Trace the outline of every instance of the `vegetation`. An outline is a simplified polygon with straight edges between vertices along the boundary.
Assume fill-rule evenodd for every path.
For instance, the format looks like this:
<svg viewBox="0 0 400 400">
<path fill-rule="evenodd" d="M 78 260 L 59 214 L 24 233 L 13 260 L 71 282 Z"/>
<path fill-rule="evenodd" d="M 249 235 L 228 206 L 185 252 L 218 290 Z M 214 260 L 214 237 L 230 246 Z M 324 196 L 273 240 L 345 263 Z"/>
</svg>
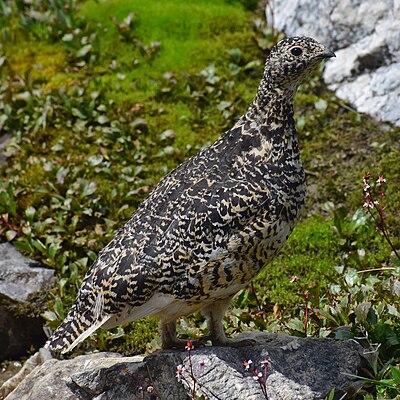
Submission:
<svg viewBox="0 0 400 400">
<path fill-rule="evenodd" d="M 34 308 L 31 313 L 40 312 L 52 328 L 58 325 L 72 304 L 85 273 L 98 252 L 111 238 L 115 229 L 122 225 L 161 177 L 189 156 L 214 140 L 242 114 L 254 95 L 262 72 L 262 62 L 268 49 L 280 35 L 265 24 L 253 1 L 165 0 L 161 11 L 159 3 L 136 0 L 109 0 L 105 2 L 65 0 L 0 1 L 0 134 L 12 138 L 5 150 L 7 161 L 0 171 L 0 233 L 2 241 L 10 241 L 27 255 L 56 270 L 58 281 L 43 309 Z M 393 250 L 399 250 L 400 163 L 399 129 L 377 123 L 353 110 L 327 90 L 317 75 L 302 87 L 296 98 L 296 115 L 310 195 L 303 217 L 279 257 L 258 276 L 253 287 L 240 293 L 226 319 L 227 333 L 251 329 L 288 332 L 292 334 L 355 339 L 366 349 L 366 368 L 360 374 L 364 384 L 354 398 L 393 398 L 400 393 L 400 306 L 400 262 Z M 99 332 L 81 346 L 79 352 L 90 349 L 113 350 L 132 354 L 158 347 L 156 321 L 148 319 L 108 332 Z M 371 170 L 371 190 L 379 189 L 379 183 L 373 183 L 382 173 L 388 181 L 384 191 L 385 221 L 393 247 L 386 243 L 380 229 L 365 212 L 362 176 Z M 196 315 L 181 321 L 180 336 L 193 338 L 204 331 L 202 316 Z"/>
</svg>

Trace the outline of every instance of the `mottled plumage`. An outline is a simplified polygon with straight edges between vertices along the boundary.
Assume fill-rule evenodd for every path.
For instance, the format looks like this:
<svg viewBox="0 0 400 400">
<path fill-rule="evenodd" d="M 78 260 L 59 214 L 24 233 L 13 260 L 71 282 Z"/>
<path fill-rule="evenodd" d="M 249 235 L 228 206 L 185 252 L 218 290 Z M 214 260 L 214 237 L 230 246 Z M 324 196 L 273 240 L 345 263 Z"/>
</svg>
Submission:
<svg viewBox="0 0 400 400">
<path fill-rule="evenodd" d="M 162 346 L 166 348 L 178 345 L 175 329 L 177 318 L 201 310 L 207 318 L 210 338 L 214 344 L 228 344 L 222 325 L 223 315 L 233 295 L 245 287 L 251 280 L 279 251 L 289 236 L 299 216 L 306 194 L 305 175 L 301 163 L 293 114 L 293 97 L 298 85 L 324 59 L 335 55 L 310 37 L 293 37 L 281 41 L 272 50 L 266 61 L 264 73 L 255 99 L 240 120 L 213 144 L 186 161 L 162 179 L 132 217 L 101 252 L 87 274 L 74 304 L 66 318 L 56 330 L 46 346 L 54 353 L 68 352 L 98 328 L 109 328 L 153 314 L 160 319 Z"/>
</svg>

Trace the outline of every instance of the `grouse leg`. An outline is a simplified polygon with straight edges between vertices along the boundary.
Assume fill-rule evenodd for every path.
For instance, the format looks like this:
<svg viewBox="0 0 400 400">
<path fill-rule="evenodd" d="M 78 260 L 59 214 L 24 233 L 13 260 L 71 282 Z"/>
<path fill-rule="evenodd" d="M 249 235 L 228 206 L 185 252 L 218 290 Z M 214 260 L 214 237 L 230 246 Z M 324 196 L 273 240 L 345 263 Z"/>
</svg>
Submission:
<svg viewBox="0 0 400 400">
<path fill-rule="evenodd" d="M 176 320 L 166 322 L 161 319 L 159 328 L 160 332 L 161 340 L 161 345 L 162 349 L 184 348 L 186 344 L 185 340 L 178 339 L 176 335 Z"/>
<path fill-rule="evenodd" d="M 252 345 L 256 342 L 250 339 L 245 339 L 241 340 L 235 339 L 228 339 L 225 334 L 223 326 L 223 318 L 228 307 L 230 303 L 232 297 L 229 298 L 217 301 L 213 303 L 202 309 L 202 313 L 206 318 L 208 326 L 209 334 L 208 336 L 202 338 L 202 340 L 211 340 L 213 345 L 221 346 L 242 347 Z"/>
</svg>

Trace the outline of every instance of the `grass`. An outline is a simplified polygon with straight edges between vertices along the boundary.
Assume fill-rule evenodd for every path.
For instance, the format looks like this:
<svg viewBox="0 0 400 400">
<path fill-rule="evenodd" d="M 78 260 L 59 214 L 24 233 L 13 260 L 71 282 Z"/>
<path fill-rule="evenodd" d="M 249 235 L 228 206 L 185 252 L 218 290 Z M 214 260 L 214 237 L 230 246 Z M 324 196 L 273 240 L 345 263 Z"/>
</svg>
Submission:
<svg viewBox="0 0 400 400">
<path fill-rule="evenodd" d="M 167 71 L 186 71 L 193 72 L 196 65 L 215 62 L 226 49 L 226 39 L 230 36 L 245 28 L 248 21 L 246 13 L 238 6 L 238 2 L 218 2 L 203 0 L 199 1 L 183 2 L 178 0 L 165 2 L 161 8 L 158 2 L 152 2 L 111 0 L 98 2 L 90 1 L 85 2 L 80 8 L 80 15 L 96 23 L 99 23 L 108 30 L 101 39 L 102 47 L 104 51 L 104 60 L 111 60 L 111 57 L 116 56 L 126 63 L 132 60 L 133 51 L 126 51 L 130 43 L 120 41 L 116 35 L 116 28 L 110 17 L 121 21 L 133 11 L 137 16 L 137 22 L 134 18 L 133 26 L 136 37 L 142 38 L 147 44 L 157 40 L 162 44 L 156 63 L 152 63 L 151 71 L 145 72 L 155 79 L 161 76 Z M 141 64 L 133 72 L 136 76 L 143 77 L 143 70 L 148 69 L 148 65 Z M 210 47 L 210 39 L 214 41 Z M 230 23 L 233 19 L 235 24 Z"/>
<path fill-rule="evenodd" d="M 76 4 L 60 0 L 64 7 L 52 7 L 56 2 L 19 3 L 0 1 L 1 44 L 0 51 L 0 132 L 14 134 L 6 152 L 9 158 L 1 170 L 0 189 L 0 238 L 10 241 L 27 255 L 56 270 L 59 283 L 49 296 L 42 312 L 49 326 L 54 327 L 62 320 L 72 303 L 85 273 L 98 252 L 111 238 L 114 230 L 122 225 L 163 175 L 229 128 L 244 111 L 255 93 L 261 75 L 265 50 L 273 44 L 271 30 L 260 22 L 259 13 L 249 11 L 254 2 L 204 0 L 187 2 L 183 1 L 145 2 L 137 0 L 82 1 Z M 341 337 L 345 325 L 347 337 L 370 336 L 361 343 L 366 347 L 381 342 L 376 363 L 366 372 L 366 388 L 358 397 L 390 396 L 394 391 L 376 383 L 386 379 L 399 362 L 399 310 L 396 298 L 400 272 L 391 250 L 361 210 L 363 202 L 362 175 L 369 169 L 375 177 L 383 173 L 387 179 L 385 203 L 388 225 L 397 249 L 399 232 L 399 128 L 386 127 L 353 110 L 327 90 L 317 73 L 296 95 L 296 116 L 304 165 L 307 173 L 309 195 L 303 216 L 282 252 L 254 281 L 257 297 L 249 290 L 243 291 L 236 299 L 226 321 L 226 330 L 231 333 L 249 329 L 284 331 L 297 335 Z M 81 346 L 80 352 L 95 348 L 133 354 L 158 346 L 156 322 L 151 318 L 110 332 L 100 332 Z M 184 338 L 203 332 L 204 321 L 198 314 L 182 321 L 178 331 Z M 292 280 L 293 274 L 310 297 L 310 320 L 304 333 L 305 295 Z M 31 8 L 35 9 L 38 19 L 26 17 Z"/>
</svg>

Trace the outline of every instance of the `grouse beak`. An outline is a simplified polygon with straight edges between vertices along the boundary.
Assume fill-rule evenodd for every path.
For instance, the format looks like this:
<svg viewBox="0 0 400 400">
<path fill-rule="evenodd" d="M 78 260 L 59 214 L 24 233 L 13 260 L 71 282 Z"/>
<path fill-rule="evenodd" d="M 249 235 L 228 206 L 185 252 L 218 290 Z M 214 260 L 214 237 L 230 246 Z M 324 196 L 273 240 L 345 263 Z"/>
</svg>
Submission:
<svg viewBox="0 0 400 400">
<path fill-rule="evenodd" d="M 331 50 L 327 48 L 325 50 L 319 53 L 314 57 L 316 58 L 320 58 L 324 59 L 329 58 L 336 57 L 335 53 Z"/>
</svg>

